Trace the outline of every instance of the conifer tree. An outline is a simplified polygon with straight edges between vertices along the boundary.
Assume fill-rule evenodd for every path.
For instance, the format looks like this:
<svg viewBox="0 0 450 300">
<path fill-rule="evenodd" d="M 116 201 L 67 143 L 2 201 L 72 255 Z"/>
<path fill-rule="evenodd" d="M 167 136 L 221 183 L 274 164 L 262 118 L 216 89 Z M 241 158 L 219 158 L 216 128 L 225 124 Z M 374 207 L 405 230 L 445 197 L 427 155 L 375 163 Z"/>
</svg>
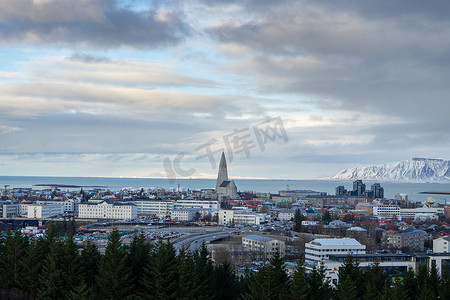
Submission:
<svg viewBox="0 0 450 300">
<path fill-rule="evenodd" d="M 142 289 L 139 278 L 141 277 L 145 267 L 149 262 L 151 258 L 151 253 L 152 245 L 146 242 L 144 234 L 139 235 L 135 234 L 130 244 L 128 252 L 128 261 L 133 273 L 134 283 L 137 293 L 141 293 Z"/>
<path fill-rule="evenodd" d="M 239 284 L 238 279 L 235 274 L 229 263 L 226 261 L 219 265 L 214 268 L 214 299 L 221 300 L 235 299 L 239 299 Z"/>
<path fill-rule="evenodd" d="M 195 269 L 195 264 L 191 253 L 189 252 L 186 253 L 184 249 L 181 248 L 178 255 L 178 270 L 177 268 L 178 276 L 177 299 L 183 299 L 187 300 L 196 298 L 199 294 L 199 283 L 198 275 Z"/>
<path fill-rule="evenodd" d="M 280 257 L 278 251 L 270 261 L 270 264 L 260 268 L 257 274 L 252 279 L 249 286 L 249 292 L 243 298 L 247 300 L 256 299 L 285 299 L 289 297 L 289 286 L 288 279 L 283 261 Z"/>
<path fill-rule="evenodd" d="M 166 299 L 176 299 L 177 277 L 177 261 L 176 252 L 171 242 L 158 241 L 158 243 L 156 252 L 153 260 L 150 260 L 150 262 L 144 270 L 141 283 L 145 292 L 146 298 L 159 299 L 161 300 Z"/>
<path fill-rule="evenodd" d="M 437 298 L 434 293 L 432 289 L 428 287 L 428 286 L 426 283 L 425 285 L 421 287 L 421 290 L 419 294 L 415 299 L 420 300 L 436 300 Z"/>
<path fill-rule="evenodd" d="M 306 278 L 305 270 L 303 266 L 303 262 L 304 261 L 300 260 L 297 265 L 297 267 L 291 282 L 291 298 L 294 300 L 305 300 L 307 299 L 308 291 L 308 286 Z"/>
<path fill-rule="evenodd" d="M 200 249 L 194 253 L 194 259 L 197 275 L 198 273 L 199 285 L 199 294 L 201 298 L 206 299 L 210 299 L 213 295 L 212 284 L 213 286 L 213 266 L 209 256 L 209 253 L 205 243 L 202 243 Z"/>
<path fill-rule="evenodd" d="M 338 298 L 338 299 L 343 300 L 356 300 L 357 298 L 357 292 L 354 281 L 352 279 L 350 275 L 348 275 L 343 282 L 342 284 L 340 281 L 339 287 L 337 292 Z"/>
<path fill-rule="evenodd" d="M 41 237 L 36 240 L 32 241 L 29 245 L 26 255 L 23 261 L 23 275 L 20 284 L 21 289 L 32 295 L 35 295 L 39 286 L 39 277 L 41 273 L 43 266 L 45 260 L 48 253 L 47 242 Z"/>
<path fill-rule="evenodd" d="M 63 278 L 65 286 L 65 291 L 66 293 L 70 291 L 75 287 L 79 285 L 82 272 L 81 271 L 80 257 L 78 247 L 75 243 L 72 235 L 69 235 L 65 241 L 64 240 L 62 255 L 60 259 Z"/>
<path fill-rule="evenodd" d="M 372 297 L 371 295 L 375 294 L 375 297 L 380 296 L 382 291 L 380 287 L 382 287 L 386 284 L 387 280 L 387 276 L 381 267 L 380 267 L 378 262 L 377 262 L 371 266 L 366 268 L 364 272 L 363 280 L 361 282 L 365 283 L 364 297 Z M 370 289 L 370 292 L 368 293 L 367 289 Z"/>
<path fill-rule="evenodd" d="M 359 264 L 356 259 L 351 256 L 347 256 L 346 260 L 343 265 L 339 269 L 338 279 L 339 278 L 338 290 L 340 290 L 342 285 L 346 284 L 347 286 L 344 288 L 348 290 L 350 287 L 347 285 L 351 283 L 353 284 L 352 290 L 354 290 L 357 296 L 361 297 L 364 292 L 364 287 L 362 284 L 362 274 L 359 267 Z"/>
<path fill-rule="evenodd" d="M 98 272 L 99 263 L 102 257 L 95 244 L 91 243 L 88 241 L 86 245 L 81 254 L 80 262 L 81 264 L 81 271 L 82 277 L 84 281 L 88 288 L 93 288 L 95 285 L 95 277 L 97 276 Z"/>
<path fill-rule="evenodd" d="M 314 267 L 312 272 L 308 278 L 307 276 L 307 281 L 309 286 L 308 299 L 315 300 L 319 300 L 330 299 L 332 295 L 332 291 L 329 280 L 326 279 L 325 272 L 325 267 L 323 262 L 321 262 L 318 268 Z"/>
<path fill-rule="evenodd" d="M 66 299 L 69 300 L 93 300 L 97 299 L 95 294 L 93 290 L 93 288 L 89 287 L 88 286 L 83 280 L 80 284 L 75 287 L 67 294 Z"/>
<path fill-rule="evenodd" d="M 37 293 L 39 298 L 50 299 L 59 299 L 63 298 L 65 289 L 65 284 L 63 276 L 63 272 L 61 268 L 61 258 L 63 254 L 63 243 L 57 240 L 54 240 L 51 246 L 44 262 L 42 271 L 39 277 L 39 285 Z"/>
<path fill-rule="evenodd" d="M 304 216 L 303 215 L 298 208 L 295 212 L 294 217 L 294 223 L 295 223 L 294 227 L 294 231 L 299 232 L 301 232 L 302 228 L 302 221 L 304 220 Z"/>
<path fill-rule="evenodd" d="M 0 278 L 2 286 L 6 288 L 15 288 L 19 287 L 24 273 L 24 259 L 28 250 L 28 237 L 23 235 L 19 230 L 14 233 L 8 231 L 4 242 L 2 247 L 0 265 Z"/>
<path fill-rule="evenodd" d="M 418 281 L 416 277 L 415 273 L 412 268 L 408 268 L 408 269 L 404 276 L 403 282 L 403 286 L 404 286 L 409 298 L 414 299 L 419 293 L 419 288 Z"/>
<path fill-rule="evenodd" d="M 108 239 L 108 243 L 99 265 L 98 275 L 96 277 L 96 281 L 99 291 L 99 295 L 101 299 L 122 299 L 131 298 L 134 290 L 132 271 L 127 261 L 127 257 L 125 252 L 122 248 L 122 245 L 118 229 L 114 229 L 111 233 Z"/>
<path fill-rule="evenodd" d="M 371 281 L 367 281 L 365 291 L 362 299 L 365 300 L 377 300 L 382 294 L 382 290 L 379 290 L 376 288 L 381 286 L 377 286 Z"/>
</svg>

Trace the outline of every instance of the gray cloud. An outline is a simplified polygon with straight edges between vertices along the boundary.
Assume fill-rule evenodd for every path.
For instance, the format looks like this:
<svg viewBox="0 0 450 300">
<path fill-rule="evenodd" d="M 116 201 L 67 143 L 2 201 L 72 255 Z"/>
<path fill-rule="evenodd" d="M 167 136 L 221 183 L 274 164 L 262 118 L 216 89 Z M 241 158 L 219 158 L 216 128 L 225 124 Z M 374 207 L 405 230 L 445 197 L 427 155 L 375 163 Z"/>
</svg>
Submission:
<svg viewBox="0 0 450 300">
<path fill-rule="evenodd" d="M 115 48 L 123 46 L 138 48 L 152 48 L 177 44 L 190 34 L 190 27 L 183 19 L 183 13 L 176 10 L 157 7 L 142 11 L 124 7 L 119 7 L 115 0 L 94 0 L 86 1 L 74 0 L 52 1 L 12 0 L 2 0 L 0 4 L 0 39 L 3 44 L 56 44 L 94 47 L 99 48 Z"/>
</svg>

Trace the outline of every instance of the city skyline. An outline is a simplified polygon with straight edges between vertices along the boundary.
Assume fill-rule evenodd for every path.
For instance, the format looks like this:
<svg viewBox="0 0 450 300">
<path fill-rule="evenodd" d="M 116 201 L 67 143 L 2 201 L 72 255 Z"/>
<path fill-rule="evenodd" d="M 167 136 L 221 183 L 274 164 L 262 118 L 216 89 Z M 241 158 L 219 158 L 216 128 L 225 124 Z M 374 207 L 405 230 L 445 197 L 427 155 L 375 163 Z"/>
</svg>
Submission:
<svg viewBox="0 0 450 300">
<path fill-rule="evenodd" d="M 432 5 L 418 1 L 379 1 L 375 3 L 348 0 L 340 2 L 280 1 L 210 1 L 64 0 L 4 0 L 0 5 L 0 175 L 58 176 L 167 177 L 171 168 L 178 178 L 216 178 L 221 151 L 225 151 L 234 178 L 312 179 L 331 176 L 343 169 L 405 160 L 414 157 L 449 158 L 449 79 L 448 2 L 438 1 Z M 258 135 L 265 127 L 278 129 L 275 140 L 267 140 Z M 205 145 L 214 145 L 215 165 L 205 153 Z M 176 159 L 184 172 L 176 172 Z"/>
</svg>

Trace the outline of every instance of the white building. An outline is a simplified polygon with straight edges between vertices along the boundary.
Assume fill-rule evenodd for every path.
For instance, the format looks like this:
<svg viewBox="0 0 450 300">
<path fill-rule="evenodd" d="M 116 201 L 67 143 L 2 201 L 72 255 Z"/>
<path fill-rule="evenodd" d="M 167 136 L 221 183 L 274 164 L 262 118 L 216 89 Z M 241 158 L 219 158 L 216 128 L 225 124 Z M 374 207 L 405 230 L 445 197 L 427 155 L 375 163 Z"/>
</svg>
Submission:
<svg viewBox="0 0 450 300">
<path fill-rule="evenodd" d="M 373 215 L 377 217 L 379 218 L 377 219 L 392 219 L 401 220 L 400 209 L 401 208 L 397 205 L 377 205 L 373 206 Z"/>
<path fill-rule="evenodd" d="M 53 204 L 29 204 L 28 207 L 27 218 L 49 218 L 56 217 L 63 214 L 63 210 L 61 205 Z"/>
<path fill-rule="evenodd" d="M 208 200 L 188 199 L 183 199 L 181 200 L 177 200 L 174 204 L 174 209 L 197 208 L 195 209 L 208 209 L 212 211 L 217 211 L 220 209 L 220 205 L 219 201 L 215 200 Z"/>
<path fill-rule="evenodd" d="M 258 255 L 257 259 L 270 259 L 277 251 L 280 255 L 280 257 L 285 257 L 285 242 L 279 240 L 261 236 L 255 235 L 249 235 L 242 238 L 242 244 L 244 248 L 254 251 Z"/>
<path fill-rule="evenodd" d="M 176 221 L 191 221 L 194 219 L 196 212 L 197 214 L 197 209 L 190 208 L 186 208 L 184 209 L 173 209 L 171 212 L 171 220 Z"/>
<path fill-rule="evenodd" d="M 65 201 L 47 200 L 43 201 L 43 200 L 36 201 L 36 204 L 44 204 L 44 205 L 48 204 L 59 205 L 61 206 L 64 213 L 73 213 L 77 214 L 78 212 L 78 206 L 80 202 L 81 201 L 77 200 L 70 199 Z"/>
<path fill-rule="evenodd" d="M 110 202 L 105 200 L 97 204 L 93 203 L 84 204 L 79 204 L 79 218 L 106 219 L 133 219 L 137 218 L 137 208 L 134 204 L 126 203 L 121 203 L 119 204 Z"/>
<path fill-rule="evenodd" d="M 305 243 L 305 262 L 316 263 L 320 262 L 322 260 L 328 260 L 329 255 L 340 254 L 352 255 L 357 254 L 366 254 L 366 246 L 359 243 L 356 239 L 350 238 L 330 238 L 328 239 L 315 239 L 309 243 Z"/>
<path fill-rule="evenodd" d="M 133 204 L 135 204 L 137 208 L 137 214 L 140 215 L 155 216 L 161 218 L 163 218 L 170 215 L 171 211 L 172 210 L 174 205 L 174 201 L 172 200 L 138 200 L 133 202 Z"/>
<path fill-rule="evenodd" d="M 0 205 L 0 216 L 4 218 L 14 218 L 18 217 L 18 204 L 14 204 L 9 202 L 5 202 L 1 204 Z"/>
<path fill-rule="evenodd" d="M 401 209 L 400 210 L 400 215 L 402 219 L 414 219 L 416 214 L 428 214 L 443 215 L 444 213 L 444 207 L 440 208 L 429 207 L 427 206 L 423 206 L 423 207 L 408 209 L 409 208 Z"/>
<path fill-rule="evenodd" d="M 220 210 L 219 215 L 218 224 L 242 224 L 259 225 L 266 222 L 266 214 L 260 214 L 256 213 L 237 210 Z"/>
<path fill-rule="evenodd" d="M 436 253 L 449 253 L 450 251 L 450 236 L 445 236 L 433 240 L 433 252 Z"/>
<path fill-rule="evenodd" d="M 293 210 L 281 210 L 278 214 L 278 219 L 281 221 L 290 221 L 294 218 L 295 214 L 295 211 Z"/>
</svg>

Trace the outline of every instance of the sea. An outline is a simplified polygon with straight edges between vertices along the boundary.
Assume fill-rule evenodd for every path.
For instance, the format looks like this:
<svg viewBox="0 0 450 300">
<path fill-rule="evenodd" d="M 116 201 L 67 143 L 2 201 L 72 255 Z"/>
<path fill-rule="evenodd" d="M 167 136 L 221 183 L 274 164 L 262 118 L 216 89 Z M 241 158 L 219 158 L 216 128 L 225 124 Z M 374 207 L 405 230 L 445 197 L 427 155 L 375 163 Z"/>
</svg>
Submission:
<svg viewBox="0 0 450 300">
<path fill-rule="evenodd" d="M 163 178 L 120 178 L 98 177 L 48 177 L 26 176 L 0 176 L 0 190 L 7 184 L 11 188 L 23 188 L 44 189 L 45 187 L 35 185 L 54 185 L 59 184 L 68 185 L 81 186 L 88 190 L 94 187 L 99 187 L 107 190 L 116 191 L 126 188 L 127 189 L 154 188 L 177 189 L 179 184 L 181 190 L 210 189 L 215 188 L 216 183 L 216 179 L 177 179 L 175 181 Z M 235 182 L 239 192 L 249 191 L 276 194 L 281 190 L 310 190 L 324 192 L 330 195 L 334 195 L 336 186 L 343 185 L 348 190 L 352 190 L 352 182 L 323 181 L 307 180 L 269 180 L 237 179 Z M 395 195 L 401 193 L 407 194 L 410 201 L 419 202 L 423 202 L 429 197 L 433 198 L 436 202 L 441 203 L 450 202 L 450 195 L 422 194 L 420 192 L 431 191 L 450 191 L 450 184 L 424 183 L 385 183 L 381 182 L 386 198 L 394 199 Z M 61 188 L 61 190 L 80 190 L 80 188 Z M 368 190 L 373 182 L 365 182 Z"/>
</svg>

